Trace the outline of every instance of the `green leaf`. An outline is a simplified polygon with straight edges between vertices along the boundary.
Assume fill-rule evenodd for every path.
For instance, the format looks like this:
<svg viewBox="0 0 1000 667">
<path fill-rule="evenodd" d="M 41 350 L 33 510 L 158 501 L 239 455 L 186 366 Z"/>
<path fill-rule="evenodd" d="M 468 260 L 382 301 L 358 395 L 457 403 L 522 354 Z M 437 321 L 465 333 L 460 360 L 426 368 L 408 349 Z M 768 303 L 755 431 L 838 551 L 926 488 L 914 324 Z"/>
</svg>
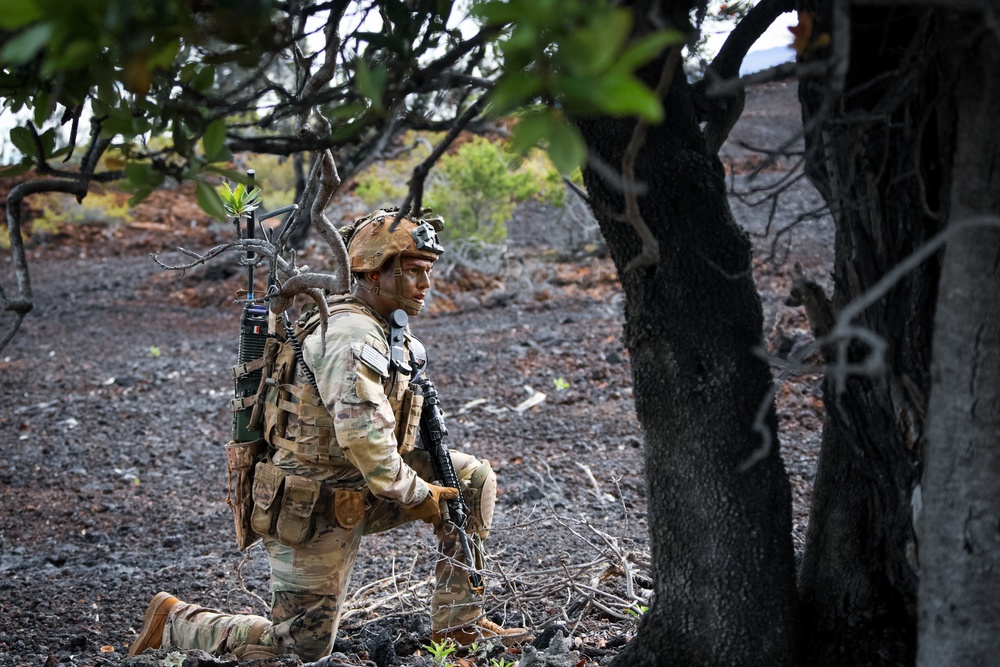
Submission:
<svg viewBox="0 0 1000 667">
<path fill-rule="evenodd" d="M 154 189 L 163 183 L 165 177 L 162 173 L 156 170 L 151 164 L 142 162 L 129 162 L 125 168 L 125 174 L 128 185 L 137 189 L 137 190 L 149 188 L 150 190 Z"/>
<path fill-rule="evenodd" d="M 44 92 L 40 92 L 34 96 L 33 102 L 34 108 L 33 115 L 33 119 L 36 126 L 42 126 L 52 110 L 50 104 L 50 95 Z"/>
<path fill-rule="evenodd" d="M 508 57 L 513 57 L 520 53 L 534 53 L 541 50 L 542 44 L 540 43 L 539 32 L 533 25 L 521 24 L 514 30 L 509 39 L 499 43 L 500 50 Z"/>
<path fill-rule="evenodd" d="M 366 41 L 377 49 L 385 49 L 397 54 L 405 53 L 408 45 L 404 44 L 403 40 L 398 37 L 384 33 L 364 32 L 358 32 L 353 35 L 361 41 Z"/>
<path fill-rule="evenodd" d="M 518 9 L 516 5 L 512 3 L 502 2 L 497 1 L 473 5 L 469 12 L 473 15 L 481 18 L 489 23 L 500 24 L 504 24 L 514 22 L 520 18 Z"/>
<path fill-rule="evenodd" d="M 147 65 L 151 68 L 158 68 L 165 69 L 169 68 L 180 51 L 181 45 L 180 40 L 176 40 L 169 41 L 155 52 L 147 61 Z"/>
<path fill-rule="evenodd" d="M 553 86 L 559 98 L 563 99 L 567 105 L 571 105 L 575 112 L 582 113 L 590 113 L 597 109 L 601 94 L 595 82 L 595 77 L 566 75 L 558 77 Z M 609 76 L 605 73 L 604 77 Z"/>
<path fill-rule="evenodd" d="M 31 132 L 27 127 L 19 126 L 11 129 L 10 134 L 10 140 L 19 151 L 24 155 L 28 157 L 36 157 L 37 149 Z"/>
<path fill-rule="evenodd" d="M 520 71 L 507 74 L 500 78 L 491 95 L 490 102 L 497 114 L 506 114 L 534 97 L 541 88 L 541 81 L 537 73 Z"/>
<path fill-rule="evenodd" d="M 44 155 L 50 158 L 55 147 L 55 128 L 50 128 L 42 133 L 39 138 Z"/>
<path fill-rule="evenodd" d="M 531 24 L 541 28 L 557 25 L 564 20 L 572 20 L 568 15 L 572 11 L 571 3 L 555 2 L 543 0 L 509 0 L 504 2 L 489 2 L 471 9 L 471 13 L 480 16 L 488 22 L 496 24 L 516 23 L 520 25 Z"/>
<path fill-rule="evenodd" d="M 333 130 L 330 135 L 330 139 L 335 143 L 345 141 L 355 136 L 366 127 L 365 123 L 360 122 L 351 122 L 335 125 Z"/>
<path fill-rule="evenodd" d="M 206 159 L 210 162 L 217 162 L 222 161 L 221 153 L 225 150 L 226 128 L 226 123 L 224 119 L 220 118 L 213 121 L 208 125 L 203 134 L 202 138 Z"/>
<path fill-rule="evenodd" d="M 216 71 L 214 66 L 210 65 L 206 65 L 200 69 L 191 81 L 191 86 L 195 91 L 202 92 L 206 91 L 214 85 Z"/>
<path fill-rule="evenodd" d="M 28 28 L 7 41 L 0 51 L 0 62 L 11 65 L 23 64 L 33 59 L 37 54 L 48 42 L 51 36 L 53 27 L 50 23 L 41 23 Z"/>
<path fill-rule="evenodd" d="M 597 101 L 603 110 L 613 115 L 634 115 L 652 123 L 657 123 L 663 120 L 663 110 L 660 101 L 652 90 L 635 78 L 622 76 L 605 76 L 597 83 L 598 97 Z"/>
<path fill-rule="evenodd" d="M 175 147 L 180 154 L 187 154 L 190 147 L 190 141 L 186 132 L 180 119 L 174 119 L 170 128 L 170 134 Z"/>
<path fill-rule="evenodd" d="M 554 123 L 549 136 L 549 156 L 557 170 L 563 174 L 568 174 L 578 167 L 582 166 L 586 158 L 586 148 L 582 137 L 577 129 L 563 120 Z"/>
<path fill-rule="evenodd" d="M 332 120 L 342 120 L 356 117 L 363 114 L 368 109 L 365 104 L 358 102 L 352 102 L 325 109 L 323 111 L 324 116 Z"/>
<path fill-rule="evenodd" d="M 130 208 L 134 208 L 147 198 L 155 189 L 154 187 L 144 186 L 136 189 L 134 194 L 128 201 L 128 205 Z"/>
<path fill-rule="evenodd" d="M 222 199 L 213 187 L 203 180 L 200 179 L 196 181 L 196 198 L 199 205 L 207 214 L 216 219 L 224 222 L 227 218 L 226 212 Z"/>
<path fill-rule="evenodd" d="M 386 69 L 381 63 L 370 69 L 363 59 L 356 60 L 356 75 L 355 79 L 358 89 L 362 95 L 371 101 L 373 106 L 377 109 L 383 109 L 382 103 L 386 77 Z"/>
<path fill-rule="evenodd" d="M 236 188 L 232 189 L 228 182 L 224 182 L 221 191 L 215 191 L 221 200 L 225 213 L 232 217 L 240 217 L 256 209 L 260 204 L 260 195 L 261 189 L 257 186 L 248 192 L 243 182 L 239 182 Z"/>
<path fill-rule="evenodd" d="M 559 60 L 575 70 L 590 73 L 602 72 L 609 67 L 627 40 L 632 24 L 631 15 L 626 9 L 612 12 L 603 12 L 598 16 L 592 17 L 587 26 L 574 32 L 559 45 Z"/>
<path fill-rule="evenodd" d="M 198 72 L 197 64 L 193 63 L 187 63 L 181 67 L 180 72 L 176 75 L 181 84 L 186 85 L 190 85 Z"/>
<path fill-rule="evenodd" d="M 644 37 L 629 45 L 615 63 L 615 68 L 621 71 L 633 72 L 638 68 L 647 63 L 660 54 L 664 48 L 685 43 L 685 35 L 678 30 L 665 30 Z"/>
<path fill-rule="evenodd" d="M 95 42 L 82 38 L 76 38 L 60 49 L 58 54 L 49 54 L 43 67 L 43 74 L 50 77 L 55 76 L 60 70 L 71 69 L 80 63 L 87 62 L 97 59 L 98 46 Z"/>
<path fill-rule="evenodd" d="M 120 109 L 112 109 L 101 126 L 101 136 L 106 137 L 111 137 L 120 134 L 127 140 L 131 139 L 135 136 L 132 132 L 132 117 L 127 113 Z"/>
<path fill-rule="evenodd" d="M 30 170 L 32 166 L 32 162 L 24 160 L 18 164 L 0 167 L 0 178 L 12 177 L 20 175 Z"/>
<path fill-rule="evenodd" d="M 511 138 L 511 150 L 519 155 L 524 155 L 532 148 L 537 146 L 552 133 L 554 122 L 550 111 L 546 109 L 541 111 L 534 111 L 526 113 L 515 126 Z"/>
<path fill-rule="evenodd" d="M 43 14 L 41 9 L 38 5 L 37 0 L 4 0 L 3 4 L 3 8 L 0 12 L 0 28 L 7 30 L 11 30 L 15 29 L 42 18 Z"/>
</svg>

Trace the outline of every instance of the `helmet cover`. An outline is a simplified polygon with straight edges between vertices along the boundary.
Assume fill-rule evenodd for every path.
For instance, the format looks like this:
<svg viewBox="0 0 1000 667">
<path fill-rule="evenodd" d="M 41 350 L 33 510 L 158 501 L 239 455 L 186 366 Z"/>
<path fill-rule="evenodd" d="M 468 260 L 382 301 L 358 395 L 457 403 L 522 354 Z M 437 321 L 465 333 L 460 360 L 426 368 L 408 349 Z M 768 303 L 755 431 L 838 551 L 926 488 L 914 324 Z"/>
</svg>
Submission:
<svg viewBox="0 0 1000 667">
<path fill-rule="evenodd" d="M 443 222 L 439 216 L 429 216 L 422 218 L 404 216 L 394 225 L 398 209 L 381 209 L 357 220 L 350 228 L 343 230 L 349 235 L 347 247 L 351 273 L 365 273 L 377 271 L 388 261 L 398 256 L 411 256 L 434 261 L 445 251 L 438 239 L 437 232 L 443 229 Z M 430 209 L 423 209 L 422 215 L 431 213 Z"/>
</svg>

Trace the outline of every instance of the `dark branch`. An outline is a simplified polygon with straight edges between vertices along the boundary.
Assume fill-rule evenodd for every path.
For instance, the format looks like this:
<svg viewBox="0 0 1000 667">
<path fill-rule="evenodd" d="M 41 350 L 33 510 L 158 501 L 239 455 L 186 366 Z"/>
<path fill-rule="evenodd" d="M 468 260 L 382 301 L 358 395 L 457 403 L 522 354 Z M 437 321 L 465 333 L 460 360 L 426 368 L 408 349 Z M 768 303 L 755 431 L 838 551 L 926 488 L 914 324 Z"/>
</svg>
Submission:
<svg viewBox="0 0 1000 667">
<path fill-rule="evenodd" d="M 706 73 L 705 78 L 694 86 L 694 100 L 700 119 L 706 123 L 704 133 L 709 152 L 715 154 L 719 150 L 743 111 L 745 94 L 742 88 L 726 96 L 714 96 L 708 93 L 708 86 L 714 82 L 738 77 L 740 67 L 749 49 L 781 14 L 795 9 L 795 0 L 763 0 L 750 10 L 732 31 Z"/>
<path fill-rule="evenodd" d="M 429 156 L 414 169 L 410 189 L 405 200 L 398 213 L 393 225 L 412 208 L 416 214 L 421 210 L 424 185 L 426 178 L 432 167 L 454 141 L 465 127 L 480 113 L 489 96 L 483 96 L 471 105 L 460 117 L 456 119 L 450 131 L 434 149 Z"/>
</svg>

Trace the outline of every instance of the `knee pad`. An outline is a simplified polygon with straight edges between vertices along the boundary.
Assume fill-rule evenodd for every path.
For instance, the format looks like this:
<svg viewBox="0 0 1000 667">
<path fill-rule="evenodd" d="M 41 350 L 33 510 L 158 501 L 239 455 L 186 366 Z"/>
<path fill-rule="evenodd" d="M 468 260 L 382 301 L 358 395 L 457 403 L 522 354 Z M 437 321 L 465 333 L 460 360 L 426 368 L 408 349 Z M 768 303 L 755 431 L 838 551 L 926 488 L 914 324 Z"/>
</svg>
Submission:
<svg viewBox="0 0 1000 667">
<path fill-rule="evenodd" d="M 491 527 L 494 513 L 497 493 L 497 477 L 489 462 L 484 459 L 472 470 L 468 478 L 468 490 L 471 491 L 467 495 L 470 512 L 470 528 L 478 533 L 481 538 L 485 539 Z"/>
</svg>

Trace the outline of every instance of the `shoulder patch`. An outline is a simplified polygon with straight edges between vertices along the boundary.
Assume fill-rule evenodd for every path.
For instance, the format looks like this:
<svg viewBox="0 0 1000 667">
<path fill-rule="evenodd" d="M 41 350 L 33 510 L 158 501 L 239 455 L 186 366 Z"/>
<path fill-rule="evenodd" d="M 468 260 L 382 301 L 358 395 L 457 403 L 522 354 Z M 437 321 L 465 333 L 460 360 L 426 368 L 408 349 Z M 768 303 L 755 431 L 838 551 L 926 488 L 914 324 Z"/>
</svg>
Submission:
<svg viewBox="0 0 1000 667">
<path fill-rule="evenodd" d="M 358 359 L 367 366 L 384 378 L 389 376 L 389 360 L 370 343 L 367 340 L 356 353 Z"/>
<path fill-rule="evenodd" d="M 388 356 L 389 352 L 389 346 L 385 341 L 374 335 L 368 334 L 365 338 L 365 344 L 371 345 L 377 351 L 384 356 Z"/>
</svg>

